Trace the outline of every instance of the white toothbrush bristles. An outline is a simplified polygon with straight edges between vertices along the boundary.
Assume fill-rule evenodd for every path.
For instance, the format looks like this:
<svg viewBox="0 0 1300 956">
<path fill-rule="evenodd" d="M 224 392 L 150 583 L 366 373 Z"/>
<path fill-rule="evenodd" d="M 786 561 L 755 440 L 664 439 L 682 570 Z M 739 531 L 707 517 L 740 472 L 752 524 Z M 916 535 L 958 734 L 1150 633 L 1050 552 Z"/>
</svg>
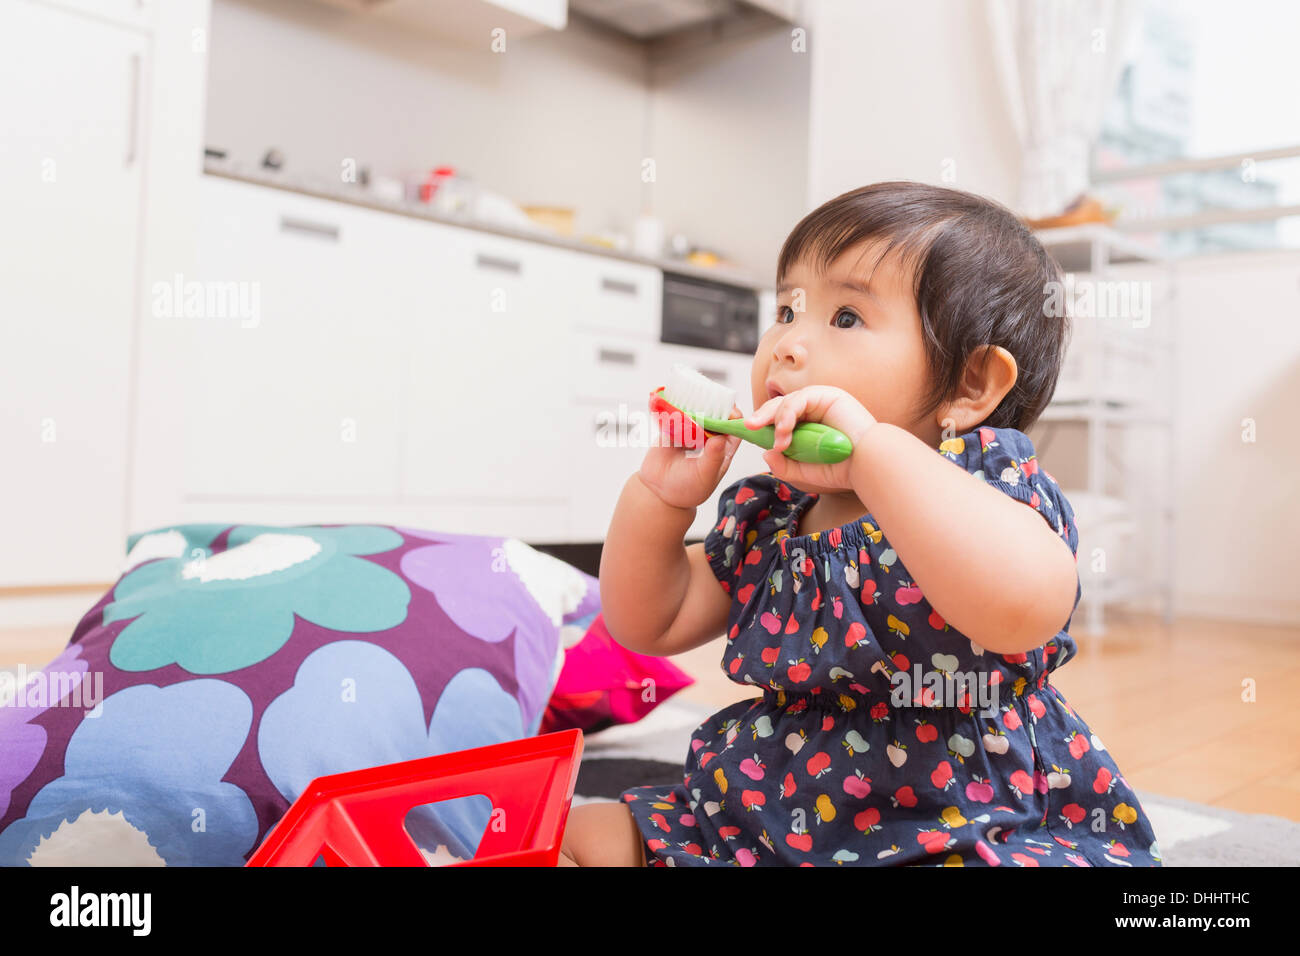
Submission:
<svg viewBox="0 0 1300 956">
<path fill-rule="evenodd" d="M 669 403 L 694 417 L 706 417 L 725 420 L 730 417 L 735 401 L 735 390 L 716 382 L 694 369 L 680 363 L 672 365 L 670 379 L 663 391 L 663 397 Z"/>
</svg>

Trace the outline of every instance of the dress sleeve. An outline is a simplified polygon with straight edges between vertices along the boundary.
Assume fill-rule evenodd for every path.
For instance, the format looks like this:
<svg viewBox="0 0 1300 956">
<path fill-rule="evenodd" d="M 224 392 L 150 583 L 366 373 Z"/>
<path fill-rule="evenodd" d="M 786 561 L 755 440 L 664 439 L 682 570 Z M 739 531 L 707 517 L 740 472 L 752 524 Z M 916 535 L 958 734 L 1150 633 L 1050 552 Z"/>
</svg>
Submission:
<svg viewBox="0 0 1300 956">
<path fill-rule="evenodd" d="M 969 471 L 992 487 L 1033 507 L 1067 544 L 1077 560 L 1078 537 L 1072 508 L 1054 478 L 1041 467 L 1031 440 L 1019 430 L 981 427 L 971 436 L 967 437 L 964 453 Z"/>
<path fill-rule="evenodd" d="M 778 513 L 785 514 L 792 497 L 789 488 L 769 473 L 742 478 L 725 489 L 718 499 L 717 521 L 704 538 L 704 552 L 710 566 L 725 592 L 731 594 L 743 571 L 745 557 L 752 548 L 762 547 L 766 537 L 770 537 L 771 527 Z"/>
</svg>

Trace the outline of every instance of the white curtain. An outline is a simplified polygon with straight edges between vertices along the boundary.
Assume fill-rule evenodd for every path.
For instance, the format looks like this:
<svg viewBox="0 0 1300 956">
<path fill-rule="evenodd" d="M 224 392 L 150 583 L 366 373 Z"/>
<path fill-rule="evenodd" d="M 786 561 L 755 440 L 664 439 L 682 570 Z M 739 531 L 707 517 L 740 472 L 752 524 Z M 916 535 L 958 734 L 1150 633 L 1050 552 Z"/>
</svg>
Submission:
<svg viewBox="0 0 1300 956">
<path fill-rule="evenodd" d="M 1088 187 L 1089 155 L 1110 98 L 1114 95 L 1130 44 L 1141 21 L 1141 0 L 987 0 L 994 58 L 1011 117 L 1020 140 L 1023 158 L 1018 211 L 1028 218 L 1042 218 L 1060 213 Z"/>
</svg>

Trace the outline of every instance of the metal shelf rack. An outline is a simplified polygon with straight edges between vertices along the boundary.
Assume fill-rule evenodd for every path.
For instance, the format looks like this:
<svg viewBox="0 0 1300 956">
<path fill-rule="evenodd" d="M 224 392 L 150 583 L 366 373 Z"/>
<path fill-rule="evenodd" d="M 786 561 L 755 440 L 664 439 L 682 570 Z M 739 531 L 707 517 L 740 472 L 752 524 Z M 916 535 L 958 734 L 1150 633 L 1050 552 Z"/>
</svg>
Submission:
<svg viewBox="0 0 1300 956">
<path fill-rule="evenodd" d="M 1034 231 L 1036 236 L 1077 287 L 1080 281 L 1094 282 L 1094 306 L 1104 291 L 1117 291 L 1119 281 L 1163 284 L 1165 294 L 1150 298 L 1150 326 L 1139 326 L 1132 316 L 1076 315 L 1071 308 L 1073 330 L 1066 365 L 1051 402 L 1039 419 L 1045 435 L 1038 447 L 1041 454 L 1065 424 L 1081 425 L 1085 436 L 1086 482 L 1082 488 L 1061 487 L 1079 519 L 1080 607 L 1086 632 L 1097 639 L 1106 633 L 1106 608 L 1120 603 L 1158 598 L 1165 624 L 1171 624 L 1174 611 L 1174 443 L 1173 420 L 1176 355 L 1175 285 L 1167 256 L 1102 223 Z M 1164 560 L 1133 562 L 1118 573 L 1111 571 L 1108 550 L 1134 555 L 1133 539 L 1143 533 L 1155 535 Z M 1156 469 L 1150 469 L 1151 457 L 1138 461 L 1122 447 L 1134 429 L 1142 429 L 1143 448 L 1154 448 L 1158 439 L 1163 445 Z M 1112 267 L 1131 264 L 1149 265 L 1118 280 Z M 1107 569 L 1095 573 L 1093 564 L 1099 548 Z"/>
</svg>

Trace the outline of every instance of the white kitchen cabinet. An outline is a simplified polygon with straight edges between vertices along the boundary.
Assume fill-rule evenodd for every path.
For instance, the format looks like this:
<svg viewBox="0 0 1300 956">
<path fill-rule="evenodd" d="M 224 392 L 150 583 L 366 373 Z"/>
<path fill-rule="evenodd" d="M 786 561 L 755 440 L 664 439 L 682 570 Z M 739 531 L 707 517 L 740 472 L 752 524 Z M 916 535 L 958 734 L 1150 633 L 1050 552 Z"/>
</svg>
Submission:
<svg viewBox="0 0 1300 956">
<path fill-rule="evenodd" d="M 749 411 L 748 377 L 751 359 L 746 355 L 684 346 L 642 343 L 638 340 L 607 336 L 592 336 L 582 352 L 589 364 L 577 374 L 589 383 L 574 404 L 572 443 L 575 465 L 570 526 L 574 542 L 603 540 L 625 481 L 638 470 L 647 450 L 651 426 L 648 404 L 650 390 L 666 384 L 672 364 L 681 362 L 736 390 L 739 407 Z M 742 476 L 767 471 L 758 447 L 742 442 L 726 475 L 707 501 L 700 506 L 686 538 L 702 539 L 716 521 L 718 499 L 725 488 Z M 628 371 L 601 370 L 600 354 L 633 355 L 634 360 L 624 364 Z"/>
<path fill-rule="evenodd" d="M 399 255 L 418 241 L 427 249 L 441 233 L 376 211 L 207 176 L 201 187 L 198 287 L 205 293 L 205 314 L 176 316 L 192 333 L 185 396 L 187 406 L 186 491 L 189 499 L 237 502 L 267 496 L 301 500 L 396 494 L 399 468 L 400 390 L 409 343 L 405 334 L 409 318 L 402 283 L 417 284 L 416 263 Z M 424 277 L 436 275 L 438 256 L 431 256 Z M 224 303 L 214 295 L 221 289 L 231 290 Z"/>
<path fill-rule="evenodd" d="M 571 377 L 568 384 L 573 398 L 585 403 L 603 403 L 615 411 L 619 402 L 642 411 L 648 407 L 649 392 L 667 382 L 656 378 L 663 375 L 658 358 L 660 343 L 617 335 L 577 332 L 571 337 L 569 366 Z"/>
<path fill-rule="evenodd" d="M 589 254 L 571 253 L 560 258 L 552 278 L 568 309 L 575 331 L 600 335 L 613 334 L 640 339 L 649 343 L 658 342 L 661 322 L 663 280 L 661 271 L 647 265 Z"/>
<path fill-rule="evenodd" d="M 402 495 L 453 501 L 474 500 L 533 506 L 556 514 L 556 533 L 562 535 L 569 480 L 567 453 L 562 440 L 570 388 L 567 347 L 571 318 L 557 274 L 565 253 L 542 245 L 472 230 L 457 230 L 456 240 L 441 252 L 437 282 L 424 281 L 422 305 L 407 326 L 409 424 L 405 434 Z"/>
<path fill-rule="evenodd" d="M 644 418 L 638 423 L 638 416 L 622 416 L 603 403 L 575 403 L 569 413 L 570 430 L 566 439 L 571 459 L 571 494 L 569 498 L 569 542 L 586 543 L 603 541 L 625 482 L 639 469 L 648 446 L 642 443 L 649 435 Z"/>
<path fill-rule="evenodd" d="M 592 542 L 604 539 L 619 492 L 646 454 L 649 391 L 666 382 L 671 361 L 684 361 L 738 389 L 747 407 L 749 356 L 658 343 L 663 274 L 646 265 L 210 175 L 203 184 L 199 280 L 258 283 L 260 315 L 185 319 L 193 338 L 188 406 L 186 520 L 377 521 L 462 533 L 513 535 L 540 542 Z M 692 533 L 700 538 L 715 521 L 716 496 L 701 511 Z"/>
<path fill-rule="evenodd" d="M 90 583 L 114 579 L 124 552 L 132 345 L 137 304 L 145 106 L 142 100 L 150 68 L 148 38 L 140 33 L 38 3 L 8 2 L 0 5 L 0 203 L 5 215 L 0 237 L 0 521 L 6 542 L 0 550 L 0 586 Z"/>
</svg>

